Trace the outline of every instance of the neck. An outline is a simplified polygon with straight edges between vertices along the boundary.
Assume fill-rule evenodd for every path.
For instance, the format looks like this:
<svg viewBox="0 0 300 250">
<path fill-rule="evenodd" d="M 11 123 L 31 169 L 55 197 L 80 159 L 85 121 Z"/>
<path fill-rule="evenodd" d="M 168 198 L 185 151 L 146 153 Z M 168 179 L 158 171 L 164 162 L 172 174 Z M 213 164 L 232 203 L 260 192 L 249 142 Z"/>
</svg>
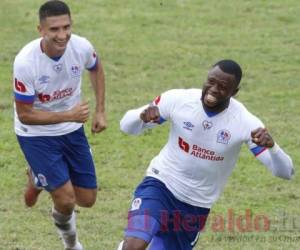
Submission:
<svg viewBox="0 0 300 250">
<path fill-rule="evenodd" d="M 206 112 L 212 112 L 218 114 L 216 113 L 221 113 L 223 111 L 228 108 L 230 101 L 230 99 L 227 99 L 217 105 L 213 107 L 210 107 L 204 104 L 203 99 L 201 99 L 201 102 L 203 107 Z"/>
<path fill-rule="evenodd" d="M 47 43 L 43 40 L 45 39 L 42 39 L 41 44 L 41 48 L 42 52 L 46 54 L 47 56 L 51 58 L 55 57 L 59 57 L 63 55 L 64 51 L 60 52 L 55 51 L 47 46 Z"/>
</svg>

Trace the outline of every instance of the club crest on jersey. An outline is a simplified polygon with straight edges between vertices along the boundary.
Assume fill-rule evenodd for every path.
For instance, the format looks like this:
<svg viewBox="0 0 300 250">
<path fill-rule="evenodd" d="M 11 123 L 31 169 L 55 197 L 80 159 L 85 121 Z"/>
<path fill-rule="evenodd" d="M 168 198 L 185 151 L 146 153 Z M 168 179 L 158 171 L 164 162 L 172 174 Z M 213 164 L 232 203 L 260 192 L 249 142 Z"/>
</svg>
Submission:
<svg viewBox="0 0 300 250">
<path fill-rule="evenodd" d="M 208 130 L 208 129 L 212 128 L 213 125 L 212 122 L 210 122 L 206 120 L 205 119 L 202 123 L 204 130 Z"/>
<path fill-rule="evenodd" d="M 53 65 L 53 69 L 56 73 L 60 73 L 62 70 L 62 64 L 60 63 L 61 64 L 57 64 Z"/>
<path fill-rule="evenodd" d="M 40 85 L 41 84 L 46 84 L 50 82 L 50 76 L 44 75 L 42 76 L 38 79 Z"/>
<path fill-rule="evenodd" d="M 224 144 L 228 144 L 231 137 L 231 135 L 229 131 L 224 129 L 222 130 L 220 130 L 217 135 L 217 142 L 220 143 Z"/>
<path fill-rule="evenodd" d="M 131 207 L 131 211 L 138 210 L 140 207 L 142 203 L 142 199 L 141 198 L 137 198 L 133 200 Z"/>
<path fill-rule="evenodd" d="M 78 65 L 72 65 L 71 68 L 71 73 L 72 77 L 79 77 L 81 75 L 80 66 Z"/>
<path fill-rule="evenodd" d="M 183 128 L 188 130 L 193 131 L 191 130 L 195 127 L 194 126 L 191 122 L 187 121 L 189 122 L 183 122 L 184 125 Z"/>
</svg>

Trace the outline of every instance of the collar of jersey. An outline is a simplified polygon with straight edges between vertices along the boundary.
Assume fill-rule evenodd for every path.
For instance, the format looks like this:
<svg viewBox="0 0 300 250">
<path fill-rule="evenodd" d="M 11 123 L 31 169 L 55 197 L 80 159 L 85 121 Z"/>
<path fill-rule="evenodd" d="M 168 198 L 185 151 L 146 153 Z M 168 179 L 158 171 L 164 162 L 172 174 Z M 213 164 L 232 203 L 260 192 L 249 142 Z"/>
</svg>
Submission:
<svg viewBox="0 0 300 250">
<path fill-rule="evenodd" d="M 51 59 L 55 61 L 59 61 L 59 59 L 63 56 L 58 56 L 56 57 L 50 57 Z"/>
<path fill-rule="evenodd" d="M 218 113 L 219 115 L 219 112 L 215 112 L 207 111 L 204 109 L 204 110 L 208 117 L 212 117 L 217 115 Z"/>
</svg>

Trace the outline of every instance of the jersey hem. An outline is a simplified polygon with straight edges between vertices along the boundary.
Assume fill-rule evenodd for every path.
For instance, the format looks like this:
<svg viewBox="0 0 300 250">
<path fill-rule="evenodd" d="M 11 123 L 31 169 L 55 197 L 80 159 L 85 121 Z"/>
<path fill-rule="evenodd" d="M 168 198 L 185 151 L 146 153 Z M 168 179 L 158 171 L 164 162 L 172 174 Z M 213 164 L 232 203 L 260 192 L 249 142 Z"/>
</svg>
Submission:
<svg viewBox="0 0 300 250">
<path fill-rule="evenodd" d="M 175 197 L 177 199 L 180 201 L 193 206 L 198 207 L 206 208 L 210 209 L 212 207 L 213 203 L 207 204 L 205 204 L 197 202 L 192 202 L 183 198 L 175 192 L 169 186 L 165 181 L 163 178 L 160 178 L 156 175 L 152 175 L 147 173 L 146 176 L 155 178 L 159 180 L 165 184 L 167 188 Z"/>
<path fill-rule="evenodd" d="M 56 131 L 58 132 L 50 131 L 52 132 L 47 131 L 43 132 L 39 132 L 39 134 L 33 133 L 25 133 L 20 131 L 20 129 L 16 128 L 15 129 L 15 134 L 19 136 L 28 137 L 48 136 L 59 136 L 68 134 L 73 132 L 77 130 L 84 125 L 80 123 L 78 123 L 78 125 L 73 127 L 72 129 L 67 129 L 63 131 Z"/>
</svg>

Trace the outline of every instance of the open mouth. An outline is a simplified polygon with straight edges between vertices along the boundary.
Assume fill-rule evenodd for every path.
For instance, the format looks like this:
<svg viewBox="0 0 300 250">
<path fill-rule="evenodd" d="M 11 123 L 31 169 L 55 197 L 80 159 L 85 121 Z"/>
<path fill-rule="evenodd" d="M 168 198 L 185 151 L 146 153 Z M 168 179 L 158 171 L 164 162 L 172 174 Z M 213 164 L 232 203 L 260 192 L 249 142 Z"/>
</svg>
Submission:
<svg viewBox="0 0 300 250">
<path fill-rule="evenodd" d="M 56 45 L 60 47 L 65 47 L 67 43 L 68 42 L 63 41 L 65 42 L 61 42 L 55 41 Z"/>
<path fill-rule="evenodd" d="M 204 101 L 206 105 L 212 107 L 216 105 L 217 105 L 218 101 L 218 99 L 214 96 L 208 93 L 204 96 Z"/>
</svg>

